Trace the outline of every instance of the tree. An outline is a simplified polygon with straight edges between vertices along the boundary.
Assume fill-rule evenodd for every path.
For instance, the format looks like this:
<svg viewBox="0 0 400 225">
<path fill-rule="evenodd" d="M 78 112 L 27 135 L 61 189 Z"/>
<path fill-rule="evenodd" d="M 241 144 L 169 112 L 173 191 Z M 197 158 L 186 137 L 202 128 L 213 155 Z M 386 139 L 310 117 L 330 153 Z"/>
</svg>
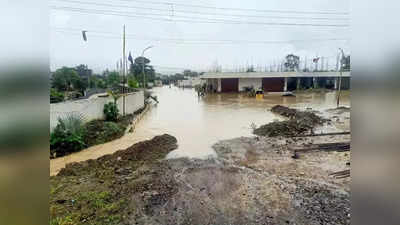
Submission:
<svg viewBox="0 0 400 225">
<path fill-rule="evenodd" d="M 77 66 L 76 65 L 75 70 L 80 77 L 85 78 L 92 76 L 92 70 L 87 67 L 89 66 L 82 64 Z"/>
<path fill-rule="evenodd" d="M 128 86 L 131 88 L 138 88 L 139 86 L 138 82 L 134 76 L 132 75 L 128 75 Z"/>
<path fill-rule="evenodd" d="M 144 65 L 145 76 L 146 82 L 153 82 L 156 74 L 154 69 L 153 66 L 149 65 L 151 61 L 149 59 L 140 56 L 135 59 L 133 64 L 130 65 L 130 72 L 129 70 L 130 75 L 133 75 L 136 80 L 142 82 L 143 80 L 143 67 Z"/>
<path fill-rule="evenodd" d="M 195 71 L 188 70 L 184 70 L 183 73 L 184 76 L 191 77 L 197 77 L 199 74 Z"/>
<path fill-rule="evenodd" d="M 87 65 L 81 64 L 74 68 L 78 75 L 81 79 L 80 83 L 78 85 L 82 87 L 85 87 L 85 89 L 88 87 L 94 87 L 94 84 L 96 83 L 92 83 L 91 79 L 93 79 L 92 73 L 93 73 L 91 69 L 89 69 Z M 85 90 L 81 90 L 82 92 Z M 83 84 L 84 83 L 86 84 Z"/>
<path fill-rule="evenodd" d="M 121 81 L 122 80 L 120 75 L 119 73 L 114 71 L 115 72 L 110 72 L 107 77 L 107 86 L 110 87 L 115 87 L 119 85 Z"/>
<path fill-rule="evenodd" d="M 96 82 L 96 86 L 99 88 L 103 89 L 107 88 L 107 84 L 106 81 L 101 78 L 99 78 Z"/>
<path fill-rule="evenodd" d="M 251 66 L 247 68 L 246 72 L 255 72 L 254 66 L 252 64 Z"/>
<path fill-rule="evenodd" d="M 293 54 L 290 54 L 285 57 L 286 61 L 286 62 L 284 63 L 285 71 L 297 71 L 299 68 L 299 64 L 300 60 L 299 56 L 297 56 Z"/>
<path fill-rule="evenodd" d="M 342 66 L 343 64 L 342 70 L 345 71 L 350 71 L 351 67 L 350 59 L 350 55 L 343 57 L 341 61 L 342 61 Z"/>
<path fill-rule="evenodd" d="M 75 86 L 79 86 L 79 82 L 80 78 L 76 72 L 73 68 L 63 67 L 62 68 L 55 70 L 57 71 L 53 74 L 52 85 L 57 91 L 69 91 L 73 89 L 75 83 Z"/>
</svg>

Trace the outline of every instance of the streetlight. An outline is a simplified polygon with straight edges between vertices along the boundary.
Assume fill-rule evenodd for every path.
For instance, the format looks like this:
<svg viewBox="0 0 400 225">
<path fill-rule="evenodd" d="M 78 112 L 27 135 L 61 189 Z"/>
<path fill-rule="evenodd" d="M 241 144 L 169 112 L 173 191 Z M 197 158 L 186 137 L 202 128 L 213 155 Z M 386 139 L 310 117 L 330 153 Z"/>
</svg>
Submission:
<svg viewBox="0 0 400 225">
<path fill-rule="evenodd" d="M 146 48 L 142 51 L 142 65 L 143 81 L 143 91 L 145 91 L 145 85 L 146 87 L 145 82 L 145 62 L 144 55 L 145 51 L 149 49 L 154 47 L 155 46 L 150 46 Z"/>
</svg>

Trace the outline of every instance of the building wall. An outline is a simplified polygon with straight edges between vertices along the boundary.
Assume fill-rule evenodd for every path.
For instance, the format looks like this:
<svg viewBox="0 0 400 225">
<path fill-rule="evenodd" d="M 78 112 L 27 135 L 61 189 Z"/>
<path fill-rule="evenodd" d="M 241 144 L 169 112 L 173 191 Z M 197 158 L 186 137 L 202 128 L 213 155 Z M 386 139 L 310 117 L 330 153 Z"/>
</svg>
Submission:
<svg viewBox="0 0 400 225">
<path fill-rule="evenodd" d="M 201 80 L 201 79 L 197 77 L 193 78 L 192 79 L 191 77 L 186 80 L 179 80 L 178 82 L 178 86 L 181 87 L 194 87 L 196 85 L 201 85 L 205 83 L 205 80 Z"/>
<path fill-rule="evenodd" d="M 262 78 L 240 78 L 239 81 L 239 91 L 244 91 L 245 86 L 246 87 L 250 87 L 252 86 L 257 90 L 258 88 L 262 88 Z"/>
<path fill-rule="evenodd" d="M 63 118 L 71 114 L 80 115 L 86 122 L 95 119 L 104 119 L 103 108 L 106 103 L 115 101 L 110 97 L 103 98 L 101 97 L 96 97 L 82 100 L 72 101 L 50 104 L 50 128 L 51 130 L 55 128 L 58 122 L 58 118 Z M 131 93 L 125 97 L 125 111 L 127 114 L 132 113 L 144 107 L 144 96 L 143 91 L 138 91 L 140 92 Z M 122 97 L 118 99 L 117 103 L 120 114 L 122 114 L 123 110 L 123 99 Z"/>
</svg>

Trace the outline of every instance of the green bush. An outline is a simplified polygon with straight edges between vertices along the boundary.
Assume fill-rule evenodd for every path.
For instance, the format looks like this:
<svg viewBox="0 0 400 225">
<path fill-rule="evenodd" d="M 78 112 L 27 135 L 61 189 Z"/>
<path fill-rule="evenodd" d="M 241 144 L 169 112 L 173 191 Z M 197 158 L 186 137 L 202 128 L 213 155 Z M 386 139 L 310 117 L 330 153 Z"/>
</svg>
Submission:
<svg viewBox="0 0 400 225">
<path fill-rule="evenodd" d="M 114 122 L 110 122 L 99 120 L 94 120 L 85 124 L 85 129 L 86 131 L 84 139 L 85 143 L 89 146 L 93 146 L 93 145 L 105 143 L 123 136 L 125 130 L 123 126 Z"/>
<path fill-rule="evenodd" d="M 64 99 L 64 94 L 55 90 L 56 89 L 50 89 L 50 103 L 55 103 L 62 102 Z"/>
<path fill-rule="evenodd" d="M 117 121 L 119 112 L 118 108 L 116 103 L 111 102 L 104 105 L 104 107 L 103 113 L 104 113 L 106 121 Z"/>
<path fill-rule="evenodd" d="M 57 127 L 53 131 L 50 136 L 50 151 L 51 157 L 57 157 L 66 155 L 70 153 L 78 151 L 84 148 L 86 145 L 83 140 L 85 134 L 85 130 L 83 126 L 83 121 L 82 117 L 75 115 L 70 115 L 65 118 L 61 119 L 59 117 Z"/>
<path fill-rule="evenodd" d="M 139 84 L 137 80 L 133 77 L 128 77 L 128 86 L 131 88 L 139 88 Z"/>
</svg>

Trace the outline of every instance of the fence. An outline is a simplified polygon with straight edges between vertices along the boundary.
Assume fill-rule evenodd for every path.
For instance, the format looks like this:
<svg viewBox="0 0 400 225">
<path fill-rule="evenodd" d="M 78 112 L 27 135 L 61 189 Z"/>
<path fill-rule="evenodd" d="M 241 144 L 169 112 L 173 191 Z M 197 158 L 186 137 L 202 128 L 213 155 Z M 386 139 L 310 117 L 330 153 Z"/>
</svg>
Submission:
<svg viewBox="0 0 400 225">
<path fill-rule="evenodd" d="M 92 98 L 52 104 L 50 104 L 50 130 L 53 130 L 56 126 L 58 122 L 58 118 L 63 118 L 69 115 L 74 114 L 81 116 L 85 121 L 89 121 L 95 119 L 100 119 L 104 118 L 103 109 L 106 103 L 114 101 L 112 97 L 96 97 Z M 144 107 L 144 95 L 142 90 L 138 92 L 130 93 L 125 97 L 125 112 L 128 114 L 132 113 Z M 118 108 L 121 114 L 123 111 L 123 99 L 124 98 L 120 97 L 117 102 Z"/>
</svg>

